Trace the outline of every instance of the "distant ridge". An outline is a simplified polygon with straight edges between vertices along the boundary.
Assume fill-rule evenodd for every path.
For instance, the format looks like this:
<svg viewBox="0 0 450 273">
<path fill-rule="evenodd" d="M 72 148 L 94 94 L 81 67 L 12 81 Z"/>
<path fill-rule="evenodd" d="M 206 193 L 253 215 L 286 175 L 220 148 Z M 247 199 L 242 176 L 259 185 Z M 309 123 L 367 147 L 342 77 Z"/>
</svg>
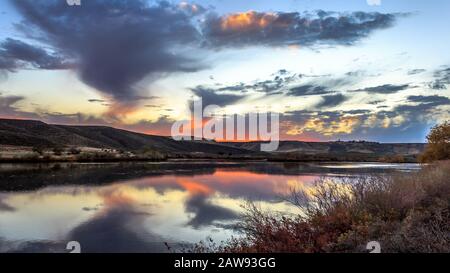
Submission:
<svg viewBox="0 0 450 273">
<path fill-rule="evenodd" d="M 421 153 L 426 145 L 422 143 L 383 143 L 363 141 L 352 141 L 320 142 L 285 141 L 281 141 L 277 150 L 276 153 L 294 153 L 299 152 L 303 154 L 332 153 L 352 153 L 371 154 L 375 153 L 379 154 L 402 155 L 413 155 Z M 233 143 L 232 146 L 250 150 L 258 150 L 261 142 L 243 142 L 241 143 Z"/>
<path fill-rule="evenodd" d="M 260 146 L 262 142 L 236 142 L 192 141 L 176 141 L 169 137 L 143 134 L 105 126 L 88 126 L 54 125 L 48 124 L 41 121 L 28 120 L 0 119 L 0 145 L 18 146 L 81 147 L 103 148 L 130 151 L 136 151 L 146 147 L 150 147 L 158 151 L 170 154 L 180 153 L 185 154 L 191 154 L 195 153 L 217 155 L 245 155 L 250 157 L 257 155 L 276 160 L 290 160 L 349 161 L 353 160 L 360 161 L 378 160 L 383 157 L 406 157 L 408 162 L 413 162 L 416 156 L 423 151 L 425 144 L 421 143 L 387 144 L 383 143 L 359 141 L 343 142 L 317 142 L 281 141 L 277 151 L 269 154 L 260 152 Z"/>
</svg>

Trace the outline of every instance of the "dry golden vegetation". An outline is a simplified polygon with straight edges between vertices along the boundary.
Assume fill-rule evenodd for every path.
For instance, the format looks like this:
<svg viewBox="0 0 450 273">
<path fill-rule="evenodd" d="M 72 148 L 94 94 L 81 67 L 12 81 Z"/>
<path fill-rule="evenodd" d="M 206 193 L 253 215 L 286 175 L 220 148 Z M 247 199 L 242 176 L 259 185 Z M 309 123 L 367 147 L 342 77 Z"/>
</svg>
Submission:
<svg viewBox="0 0 450 273">
<path fill-rule="evenodd" d="M 32 163 L 39 162 L 101 162 L 136 161 L 162 161 L 167 159 L 167 155 L 149 147 L 145 147 L 136 151 L 127 151 L 112 149 L 106 149 L 83 147 L 62 147 L 58 146 L 52 147 L 43 147 L 39 146 L 31 147 L 9 146 L 0 146 L 0 162 L 28 162 Z"/>
</svg>

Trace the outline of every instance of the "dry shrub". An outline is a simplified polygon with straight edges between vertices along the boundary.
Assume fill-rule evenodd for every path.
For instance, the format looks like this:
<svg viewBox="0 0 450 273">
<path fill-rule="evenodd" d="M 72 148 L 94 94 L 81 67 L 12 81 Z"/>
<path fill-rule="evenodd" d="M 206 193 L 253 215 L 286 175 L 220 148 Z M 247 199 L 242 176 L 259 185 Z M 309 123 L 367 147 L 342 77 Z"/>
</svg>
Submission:
<svg viewBox="0 0 450 273">
<path fill-rule="evenodd" d="M 247 210 L 240 224 L 244 236 L 233 238 L 221 245 L 210 248 L 202 244 L 195 246 L 203 252 L 213 251 L 219 252 L 365 252 L 366 243 L 373 240 L 381 242 L 383 252 L 450 252 L 450 161 L 443 161 L 423 168 L 420 172 L 389 176 L 377 176 L 363 177 L 350 181 L 338 181 L 334 182 L 324 179 L 319 180 L 312 189 L 307 190 L 293 191 L 288 199 L 302 210 L 297 216 L 289 217 L 262 210 L 252 203 L 246 205 Z"/>
</svg>

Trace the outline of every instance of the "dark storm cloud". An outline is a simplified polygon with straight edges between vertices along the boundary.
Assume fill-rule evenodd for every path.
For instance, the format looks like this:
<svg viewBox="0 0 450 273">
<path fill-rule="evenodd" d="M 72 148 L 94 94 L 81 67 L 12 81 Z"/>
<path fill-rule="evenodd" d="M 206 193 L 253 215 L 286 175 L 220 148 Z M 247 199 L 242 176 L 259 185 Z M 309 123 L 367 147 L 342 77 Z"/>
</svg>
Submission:
<svg viewBox="0 0 450 273">
<path fill-rule="evenodd" d="M 193 72 L 205 68 L 192 52 L 195 50 L 212 49 L 218 50 L 224 47 L 240 47 L 246 45 L 258 45 L 273 46 L 295 44 L 310 46 L 317 44 L 340 45 L 351 45 L 370 34 L 375 30 L 391 26 L 399 15 L 361 12 L 345 13 L 337 13 L 320 11 L 310 14 L 293 12 L 263 13 L 254 12 L 219 16 L 198 5 L 184 3 L 177 5 L 164 1 L 152 4 L 145 0 L 124 1 L 118 0 L 107 0 L 85 1 L 81 7 L 74 8 L 59 0 L 38 1 L 28 0 L 10 0 L 23 17 L 23 23 L 15 25 L 30 39 L 34 39 L 50 48 L 52 53 L 38 47 L 28 45 L 16 40 L 7 40 L 0 58 L 0 69 L 11 71 L 19 69 L 24 62 L 40 69 L 72 69 L 76 71 L 83 82 L 126 106 L 134 106 L 142 92 L 137 84 L 143 80 L 152 81 L 168 74 L 179 72 Z M 248 86 L 235 86 L 235 91 L 244 92 L 249 89 L 268 94 L 280 94 L 290 77 L 286 70 L 281 69 L 274 79 L 264 80 Z M 197 16 L 205 16 L 201 24 L 196 24 Z M 221 95 L 225 100 L 234 101 L 233 97 Z M 220 91 L 233 91 L 230 85 L 227 90 Z M 218 98 L 210 95 L 213 100 Z"/>
<path fill-rule="evenodd" d="M 287 94 L 287 95 L 294 96 L 301 96 L 320 95 L 332 93 L 332 91 L 328 91 L 326 87 L 322 86 L 316 86 L 308 84 L 304 85 L 303 85 L 291 88 Z"/>
<path fill-rule="evenodd" d="M 334 95 L 322 96 L 322 102 L 320 102 L 317 106 L 318 108 L 333 107 L 337 106 L 341 104 L 348 99 L 347 98 L 347 97 L 341 94 L 338 94 Z"/>
<path fill-rule="evenodd" d="M 58 56 L 49 54 L 48 52 L 41 48 L 27 44 L 18 40 L 8 38 L 0 44 L 0 70 L 4 70 L 13 71 L 20 68 L 25 68 L 29 66 L 40 69 L 46 69 L 50 70 L 61 69 L 67 69 L 69 65 L 64 62 L 63 58 Z"/>
<path fill-rule="evenodd" d="M 207 45 L 211 47 L 220 47 L 231 46 L 229 47 L 256 45 L 266 45 L 273 46 L 294 44 L 311 45 L 323 43 L 330 44 L 352 45 L 357 41 L 367 36 L 376 30 L 386 28 L 392 26 L 398 15 L 392 14 L 370 13 L 365 12 L 341 13 L 335 13 L 320 11 L 313 14 L 303 14 L 296 12 L 282 12 L 274 13 L 252 12 L 238 13 L 221 16 L 210 14 L 203 24 L 203 32 L 206 38 Z"/>
<path fill-rule="evenodd" d="M 1 54 L 0 55 L 0 71 L 8 71 L 12 72 L 19 68 L 20 68 L 20 66 L 17 61 L 17 60 L 6 57 Z"/>
<path fill-rule="evenodd" d="M 173 72 L 190 72 L 198 70 L 200 66 L 193 58 L 177 53 L 175 46 L 187 46 L 198 41 L 199 33 L 191 23 L 192 15 L 183 10 L 164 1 L 150 7 L 147 1 L 142 0 L 128 1 L 111 0 L 84 1 L 82 8 L 75 8 L 68 5 L 64 1 L 50 0 L 52 1 L 12 0 L 12 2 L 24 18 L 23 25 L 36 27 L 40 39 L 51 45 L 63 54 L 69 59 L 74 59 L 77 64 L 77 70 L 82 81 L 87 84 L 119 101 L 132 101 L 139 92 L 136 87 L 136 83 L 148 77 L 156 77 Z"/>
<path fill-rule="evenodd" d="M 217 105 L 222 107 L 225 106 L 232 104 L 244 98 L 245 97 L 244 95 L 226 94 L 222 93 L 218 93 L 217 90 L 212 89 L 203 87 L 202 86 L 198 86 L 195 88 L 191 89 L 191 90 L 194 94 L 202 99 L 203 106 L 213 105 Z"/>
<path fill-rule="evenodd" d="M 386 85 L 382 85 L 373 87 L 369 87 L 362 89 L 354 90 L 351 92 L 366 92 L 370 93 L 387 94 L 397 93 L 397 92 L 405 90 L 411 87 L 410 86 L 409 84 L 400 85 L 384 84 Z"/>
<path fill-rule="evenodd" d="M 429 87 L 436 90 L 447 89 L 447 85 L 450 85 L 450 68 L 447 68 L 436 71 L 434 74 L 435 80 L 429 84 Z"/>
</svg>

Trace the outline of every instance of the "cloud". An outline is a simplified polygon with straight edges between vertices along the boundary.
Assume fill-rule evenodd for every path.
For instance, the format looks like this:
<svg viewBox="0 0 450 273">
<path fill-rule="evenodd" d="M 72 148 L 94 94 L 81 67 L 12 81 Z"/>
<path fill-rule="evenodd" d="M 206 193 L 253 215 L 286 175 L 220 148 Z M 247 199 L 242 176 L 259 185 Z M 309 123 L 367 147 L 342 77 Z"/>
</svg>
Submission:
<svg viewBox="0 0 450 273">
<path fill-rule="evenodd" d="M 434 76 L 437 79 L 435 80 L 429 84 L 429 87 L 432 89 L 438 90 L 447 89 L 447 85 L 450 85 L 450 68 L 446 68 L 439 70 L 435 71 Z"/>
<path fill-rule="evenodd" d="M 22 68 L 23 63 L 41 69 L 71 69 L 76 71 L 82 81 L 115 101 L 111 106 L 131 111 L 138 102 L 135 98 L 141 96 L 146 91 L 138 86 L 145 79 L 148 83 L 172 73 L 194 72 L 206 68 L 199 59 L 197 53 L 207 49 L 219 50 L 225 46 L 236 48 L 249 45 L 254 46 L 272 46 L 298 44 L 309 46 L 320 44 L 334 45 L 338 44 L 351 45 L 370 34 L 375 30 L 391 26 L 399 15 L 392 14 L 370 13 L 363 12 L 341 13 L 319 11 L 314 13 L 280 12 L 272 13 L 256 12 L 238 13 L 220 16 L 199 5 L 182 2 L 178 5 L 163 1 L 151 5 L 147 0 L 124 1 L 109 1 L 105 0 L 87 1 L 78 9 L 68 6 L 64 1 L 52 0 L 46 1 L 20 0 L 10 0 L 23 18 L 23 22 L 15 25 L 30 40 L 34 40 L 50 49 L 52 53 L 39 47 L 30 45 L 10 38 L 4 42 L 0 62 L 0 69 L 11 71 Z M 269 94 L 279 94 L 282 83 L 288 79 L 282 77 L 286 71 L 280 70 L 278 78 L 256 84 L 251 88 Z"/>
<path fill-rule="evenodd" d="M 410 102 L 414 102 L 418 103 L 425 104 L 428 106 L 435 106 L 446 105 L 450 104 L 450 99 L 447 97 L 435 95 L 431 96 L 426 96 L 419 95 L 415 96 L 410 96 L 407 98 Z"/>
<path fill-rule="evenodd" d="M 0 94 L 0 117 L 5 118 L 22 118 L 35 119 L 40 117 L 37 114 L 29 112 L 22 111 L 17 108 L 16 104 L 17 104 L 25 100 L 25 97 L 19 96 L 4 96 Z"/>
<path fill-rule="evenodd" d="M 171 134 L 171 128 L 175 120 L 172 119 L 165 115 L 161 115 L 158 119 L 154 121 L 144 120 L 131 124 L 116 124 L 115 126 L 122 129 L 129 130 L 137 132 L 144 132 L 144 133 L 153 135 L 170 136 Z"/>
<path fill-rule="evenodd" d="M 332 87 L 336 88 L 343 87 L 351 83 L 353 80 L 346 78 L 331 78 L 331 75 L 308 75 L 293 73 L 284 69 L 281 69 L 270 76 L 274 77 L 264 80 L 259 80 L 248 83 L 241 83 L 219 87 L 209 88 L 215 92 L 229 92 L 241 94 L 243 95 L 252 92 L 263 93 L 268 95 L 285 94 L 291 96 L 305 96 L 330 94 L 336 92 L 328 90 Z M 311 78 L 306 83 L 298 84 L 306 78 Z"/>
<path fill-rule="evenodd" d="M 270 95 L 280 94 L 285 87 L 290 83 L 294 82 L 302 77 L 298 75 L 290 72 L 284 69 L 280 69 L 275 73 L 270 76 L 274 77 L 264 80 L 260 80 L 254 81 L 250 83 L 245 84 L 241 82 L 237 84 L 224 86 L 223 87 L 215 88 L 215 90 L 220 92 L 227 91 L 244 94 L 250 91 L 264 93 Z"/>
<path fill-rule="evenodd" d="M 292 111 L 283 115 L 281 119 L 282 123 L 282 128 L 284 129 L 284 133 L 287 137 L 292 136 L 302 136 L 307 138 L 318 139 L 328 138 L 338 136 L 349 135 L 355 131 L 361 122 L 361 115 L 350 114 L 340 111 L 323 111 L 319 112 L 309 111 Z"/>
<path fill-rule="evenodd" d="M 347 140 L 362 140 L 388 142 L 412 142 L 416 143 L 425 141 L 425 137 L 431 127 L 435 124 L 437 120 L 448 120 L 450 117 L 448 110 L 444 109 L 450 105 L 450 98 L 442 96 L 409 96 L 405 104 L 398 105 L 392 108 L 387 107 L 382 110 L 376 110 L 362 109 L 347 111 L 338 110 L 334 111 L 322 111 L 324 110 L 308 111 L 302 110 L 290 111 L 280 115 L 280 120 L 281 136 L 283 139 L 310 140 L 334 140 L 338 139 Z"/>
<path fill-rule="evenodd" d="M 348 99 L 347 98 L 347 97 L 341 94 L 338 94 L 334 95 L 322 96 L 322 102 L 320 102 L 317 106 L 318 108 L 333 107 L 337 106 L 341 104 Z"/>
<path fill-rule="evenodd" d="M 83 2 L 82 8 L 76 9 L 67 5 L 64 1 L 34 1 L 30 0 L 18 1 L 12 0 L 14 5 L 24 18 L 23 26 L 34 29 L 33 36 L 49 44 L 68 59 L 73 59 L 76 64 L 76 69 L 81 80 L 88 85 L 118 101 L 134 104 L 134 98 L 142 92 L 135 84 L 147 78 L 154 79 L 170 73 L 196 71 L 202 67 L 194 57 L 178 52 L 176 48 L 182 46 L 187 47 L 198 42 L 199 33 L 191 23 L 192 13 L 163 1 L 151 6 L 145 0 L 125 1 L 109 1 L 103 0 Z M 52 62 L 36 63 L 45 67 L 51 67 L 58 63 L 57 59 Z"/>
<path fill-rule="evenodd" d="M 332 93 L 332 91 L 328 91 L 326 87 L 322 86 L 316 86 L 308 84 L 304 85 L 302 85 L 291 88 L 287 94 L 287 95 L 294 96 L 303 96 L 316 95 L 320 95 Z"/>
<path fill-rule="evenodd" d="M 371 6 L 380 6 L 381 4 L 381 0 L 367 0 L 367 4 Z"/>
<path fill-rule="evenodd" d="M 393 14 L 371 13 L 364 12 L 342 13 L 319 11 L 314 13 L 282 12 L 277 12 L 273 13 L 250 11 L 249 12 L 235 13 L 221 16 L 210 14 L 204 22 L 202 27 L 206 42 L 209 47 L 228 47 L 262 45 L 277 46 L 283 45 L 298 44 L 309 46 L 319 44 L 328 44 L 351 45 L 370 34 L 375 30 L 382 29 L 392 26 L 396 19 L 397 15 Z"/>
<path fill-rule="evenodd" d="M 95 103 L 106 103 L 107 101 L 106 100 L 98 99 L 89 99 L 88 102 Z"/>
<path fill-rule="evenodd" d="M 178 7 L 182 10 L 186 12 L 190 15 L 199 15 L 204 13 L 208 10 L 207 9 L 200 5 L 196 4 L 194 4 L 183 1 L 178 4 Z"/>
<path fill-rule="evenodd" d="M 25 99 L 24 97 L 20 96 L 1 96 L 0 94 L 0 110 L 1 108 L 2 112 L 15 111 L 16 109 L 13 105 Z"/>
<path fill-rule="evenodd" d="M 66 69 L 70 66 L 60 56 L 52 55 L 40 47 L 33 46 L 18 40 L 8 38 L 0 44 L 0 70 L 14 71 L 20 68 L 25 68 L 29 66 L 40 69 L 52 70 L 61 69 Z"/>
<path fill-rule="evenodd" d="M 238 95 L 232 94 L 218 93 L 217 90 L 212 89 L 203 87 L 202 86 L 198 86 L 196 87 L 191 89 L 191 90 L 194 94 L 202 99 L 202 102 L 204 107 L 210 105 L 217 105 L 223 107 L 234 103 L 244 98 L 246 96 L 244 95 Z"/>
<path fill-rule="evenodd" d="M 422 73 L 426 71 L 425 69 L 413 69 L 408 71 L 408 75 L 414 75 Z"/>
<path fill-rule="evenodd" d="M 410 85 L 408 84 L 401 85 L 385 84 L 386 85 L 382 85 L 373 87 L 369 87 L 362 89 L 354 90 L 351 92 L 366 92 L 370 93 L 387 94 L 397 93 L 398 92 L 410 88 Z"/>
</svg>

